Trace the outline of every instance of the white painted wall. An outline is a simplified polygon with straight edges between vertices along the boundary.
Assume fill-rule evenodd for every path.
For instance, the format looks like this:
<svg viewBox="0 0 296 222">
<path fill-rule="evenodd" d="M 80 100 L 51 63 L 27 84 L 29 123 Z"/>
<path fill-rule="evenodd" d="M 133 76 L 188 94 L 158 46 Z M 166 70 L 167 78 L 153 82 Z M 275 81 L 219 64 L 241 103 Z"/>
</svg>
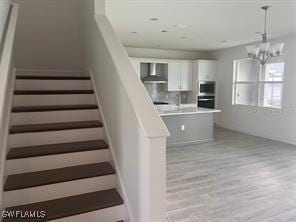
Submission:
<svg viewBox="0 0 296 222">
<path fill-rule="evenodd" d="M 279 39 L 272 40 L 275 42 L 285 42 L 284 57 L 285 63 L 284 89 L 283 96 L 283 110 L 235 105 L 237 106 L 232 106 L 232 95 L 233 61 L 239 59 L 247 57 L 246 54 L 245 47 L 243 46 L 227 49 L 215 52 L 213 55 L 218 61 L 218 108 L 223 111 L 218 115 L 216 120 L 217 124 L 223 127 L 259 136 L 277 140 L 289 143 L 296 144 L 296 101 L 295 97 L 296 93 L 296 62 L 296 34 Z"/>
<path fill-rule="evenodd" d="M 98 97 L 101 112 L 114 162 L 119 179 L 120 187 L 127 207 L 131 222 L 164 222 L 166 210 L 166 165 L 165 156 L 166 138 L 168 132 L 163 122 L 151 101 L 145 88 L 137 76 L 134 69 L 129 60 L 125 50 L 113 29 L 106 16 L 102 15 L 93 16 L 94 12 L 94 4 L 93 0 L 81 0 L 82 20 L 84 28 L 85 52 L 87 64 L 91 71 L 95 90 Z"/>
<path fill-rule="evenodd" d="M 105 15 L 106 7 L 106 5 L 105 0 L 95 0 L 95 14 L 98 14 Z"/>
<path fill-rule="evenodd" d="M 1 0 L 0 3 L 0 43 L 1 43 L 3 35 L 3 33 L 5 26 L 10 5 L 10 0 Z"/>
<path fill-rule="evenodd" d="M 16 61 L 16 68 L 39 69 L 76 70 L 82 68 L 83 63 L 81 53 L 81 45 L 79 15 L 79 0 L 12 0 L 20 4 L 20 19 L 17 29 L 15 63 Z"/>
<path fill-rule="evenodd" d="M 212 55 L 208 52 L 187 51 L 176 50 L 156 49 L 147 48 L 143 48 L 125 47 L 129 56 L 131 57 L 148 58 L 172 59 L 183 59 L 187 60 L 202 59 L 209 59 Z"/>
</svg>

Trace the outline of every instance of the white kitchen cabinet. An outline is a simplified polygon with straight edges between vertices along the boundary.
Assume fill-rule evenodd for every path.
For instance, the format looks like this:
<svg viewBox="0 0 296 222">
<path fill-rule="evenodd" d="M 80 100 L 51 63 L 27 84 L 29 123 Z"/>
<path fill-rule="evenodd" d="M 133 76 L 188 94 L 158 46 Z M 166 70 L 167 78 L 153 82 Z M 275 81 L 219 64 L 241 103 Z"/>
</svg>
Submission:
<svg viewBox="0 0 296 222">
<path fill-rule="evenodd" d="M 185 62 L 181 62 L 181 82 L 180 80 L 181 86 L 181 91 L 192 91 L 193 83 L 193 63 L 190 61 L 183 61 Z"/>
<path fill-rule="evenodd" d="M 180 80 L 181 66 L 180 62 L 170 62 L 169 61 L 168 66 L 167 80 L 168 80 L 167 86 L 167 90 L 170 91 L 179 91 L 180 89 Z"/>
<path fill-rule="evenodd" d="M 195 74 L 197 75 L 197 80 L 200 81 L 216 81 L 217 67 L 217 62 L 214 60 L 199 60 L 195 61 L 196 70 L 197 70 Z"/>
<path fill-rule="evenodd" d="M 130 61 L 133 66 L 135 70 L 138 75 L 139 79 L 140 77 L 140 61 L 136 60 L 130 59 Z"/>
<path fill-rule="evenodd" d="M 168 91 L 191 91 L 192 89 L 193 66 L 192 62 L 188 61 L 172 61 L 168 63 L 168 70 L 167 77 L 168 81 L 167 88 Z"/>
</svg>

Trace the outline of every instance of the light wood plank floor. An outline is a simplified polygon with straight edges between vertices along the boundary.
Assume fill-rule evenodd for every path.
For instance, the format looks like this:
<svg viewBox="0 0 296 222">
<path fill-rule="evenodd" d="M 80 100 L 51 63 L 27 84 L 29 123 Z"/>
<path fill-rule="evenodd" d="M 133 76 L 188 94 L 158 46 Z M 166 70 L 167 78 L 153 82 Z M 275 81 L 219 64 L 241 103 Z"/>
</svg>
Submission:
<svg viewBox="0 0 296 222">
<path fill-rule="evenodd" d="M 296 222 L 296 146 L 286 144 L 257 137 L 217 128 L 215 135 L 215 141 L 193 146 L 169 148 L 167 148 L 167 222 Z"/>
</svg>

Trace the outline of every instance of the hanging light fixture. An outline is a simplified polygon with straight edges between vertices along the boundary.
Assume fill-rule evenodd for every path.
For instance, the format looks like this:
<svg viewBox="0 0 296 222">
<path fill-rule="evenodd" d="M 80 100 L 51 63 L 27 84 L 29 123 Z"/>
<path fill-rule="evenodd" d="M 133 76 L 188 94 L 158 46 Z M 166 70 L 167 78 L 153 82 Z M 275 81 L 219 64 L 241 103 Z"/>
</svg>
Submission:
<svg viewBox="0 0 296 222">
<path fill-rule="evenodd" d="M 267 17 L 268 9 L 272 8 L 270 7 L 272 6 L 264 6 L 260 8 L 265 11 L 265 12 L 264 33 L 262 34 L 263 42 L 258 45 L 252 45 L 246 46 L 246 49 L 249 57 L 257 60 L 261 63 L 259 64 L 265 65 L 267 61 L 271 58 L 281 56 L 283 53 L 284 43 L 278 43 L 271 46 L 271 42 L 268 42 L 267 29 Z"/>
</svg>

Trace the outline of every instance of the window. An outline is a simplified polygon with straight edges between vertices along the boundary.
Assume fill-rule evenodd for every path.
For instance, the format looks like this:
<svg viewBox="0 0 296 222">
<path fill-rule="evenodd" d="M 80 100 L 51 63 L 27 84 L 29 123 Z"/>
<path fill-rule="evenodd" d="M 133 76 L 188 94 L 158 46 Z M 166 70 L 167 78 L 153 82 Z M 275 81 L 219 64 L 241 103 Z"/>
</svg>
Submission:
<svg viewBox="0 0 296 222">
<path fill-rule="evenodd" d="M 284 62 L 269 63 L 262 67 L 256 60 L 250 59 L 242 59 L 234 62 L 234 70 L 233 93 L 233 104 L 246 105 L 267 107 L 274 108 L 281 108 L 282 104 L 283 78 L 284 78 Z"/>
</svg>

